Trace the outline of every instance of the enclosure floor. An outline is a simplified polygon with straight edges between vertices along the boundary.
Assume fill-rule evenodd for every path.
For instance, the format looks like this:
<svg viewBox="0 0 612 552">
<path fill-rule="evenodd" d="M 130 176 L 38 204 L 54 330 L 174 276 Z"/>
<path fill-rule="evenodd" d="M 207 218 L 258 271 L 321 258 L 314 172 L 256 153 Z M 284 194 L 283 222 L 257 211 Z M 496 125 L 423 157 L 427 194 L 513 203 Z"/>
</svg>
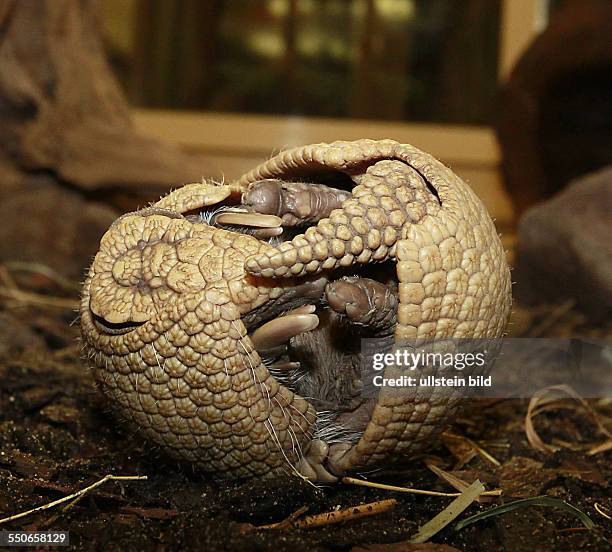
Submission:
<svg viewBox="0 0 612 552">
<path fill-rule="evenodd" d="M 348 550 L 375 543 L 393 543 L 406 540 L 450 502 L 450 498 L 411 495 L 347 485 L 318 489 L 297 479 L 255 480 L 239 483 L 214 483 L 205 476 L 164 458 L 157 450 L 118 430 L 95 389 L 90 373 L 80 358 L 77 326 L 68 326 L 75 314 L 69 310 L 6 300 L 0 304 L 2 331 L 0 342 L 0 518 L 53 501 L 78 490 L 107 475 L 147 475 L 147 481 L 107 482 L 64 511 L 61 507 L 40 512 L 0 527 L 6 529 L 70 531 L 71 543 L 85 550 L 298 550 Z M 463 551 L 604 550 L 612 543 L 612 523 L 596 512 L 595 503 L 612 510 L 610 452 L 588 456 L 584 450 L 605 440 L 582 408 L 549 411 L 535 418 L 536 429 L 546 443 L 564 443 L 554 455 L 538 452 L 528 444 L 523 425 L 528 401 L 476 402 L 460 416 L 428 458 L 467 481 L 479 478 L 489 488 L 502 487 L 505 501 L 544 494 L 561 498 L 589 515 L 598 525 L 590 532 L 565 511 L 546 508 L 528 508 L 493 517 L 456 532 L 451 524 L 432 539 Z M 305 505 L 309 515 L 393 497 L 398 503 L 390 513 L 312 529 L 263 530 L 252 527 L 282 520 Z M 550 336 L 574 331 L 579 320 L 569 311 L 516 309 L 514 331 L 538 331 Z M 381 479 L 385 483 L 431 490 L 453 492 L 418 459 Z M 478 454 L 456 470 L 458 460 L 470 447 L 466 437 L 477 443 L 501 464 L 497 466 Z M 492 504 L 472 504 L 467 513 L 491 508 Z M 594 407 L 608 415 L 612 405 L 601 401 Z M 50 290 L 43 286 L 36 291 L 42 295 Z M 426 550 L 453 550 L 437 546 Z"/>
</svg>

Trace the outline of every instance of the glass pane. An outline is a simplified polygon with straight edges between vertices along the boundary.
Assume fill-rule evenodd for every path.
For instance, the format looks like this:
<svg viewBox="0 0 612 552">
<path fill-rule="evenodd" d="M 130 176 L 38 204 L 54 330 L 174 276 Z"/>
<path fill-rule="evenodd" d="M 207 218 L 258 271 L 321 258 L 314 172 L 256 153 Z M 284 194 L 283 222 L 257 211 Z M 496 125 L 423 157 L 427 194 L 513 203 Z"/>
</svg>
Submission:
<svg viewBox="0 0 612 552">
<path fill-rule="evenodd" d="M 240 0 L 185 0 L 178 2 L 163 0 L 133 0 L 133 38 L 122 54 L 114 52 L 118 73 L 133 103 L 140 106 L 234 112 L 470 124 L 488 124 L 491 120 L 496 92 L 500 2 L 495 0 Z M 129 25 L 129 18 L 104 17 L 108 26 Z M 109 28 L 109 35 L 122 36 L 116 29 Z"/>
</svg>

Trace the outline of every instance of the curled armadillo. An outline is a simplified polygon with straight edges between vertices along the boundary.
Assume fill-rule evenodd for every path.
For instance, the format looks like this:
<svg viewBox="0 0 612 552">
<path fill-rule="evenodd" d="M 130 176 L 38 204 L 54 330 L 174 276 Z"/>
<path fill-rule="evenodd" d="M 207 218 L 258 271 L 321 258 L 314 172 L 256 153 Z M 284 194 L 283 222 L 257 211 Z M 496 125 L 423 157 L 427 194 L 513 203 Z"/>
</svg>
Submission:
<svg viewBox="0 0 612 552">
<path fill-rule="evenodd" d="M 189 184 L 170 193 L 148 208 L 121 216 L 105 234 L 84 285 L 81 307 L 81 326 L 85 350 L 93 364 L 96 381 L 121 418 L 171 454 L 219 477 L 232 478 L 290 472 L 321 482 L 332 482 L 344 474 L 384 466 L 421 451 L 453 413 L 457 402 L 447 397 L 420 395 L 362 397 L 359 363 L 361 337 L 375 337 L 384 340 L 500 337 L 506 324 L 511 304 L 510 278 L 504 252 L 490 217 L 471 189 L 447 167 L 414 147 L 391 141 L 362 141 L 310 145 L 282 152 L 231 184 Z"/>
</svg>

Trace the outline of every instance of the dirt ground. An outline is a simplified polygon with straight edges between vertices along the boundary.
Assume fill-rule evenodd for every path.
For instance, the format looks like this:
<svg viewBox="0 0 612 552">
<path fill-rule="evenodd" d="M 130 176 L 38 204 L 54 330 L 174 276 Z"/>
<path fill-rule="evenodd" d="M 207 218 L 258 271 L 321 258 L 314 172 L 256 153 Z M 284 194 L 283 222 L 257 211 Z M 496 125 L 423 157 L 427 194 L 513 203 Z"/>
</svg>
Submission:
<svg viewBox="0 0 612 552">
<path fill-rule="evenodd" d="M 56 282 L 38 269 L 17 274 L 2 268 L 4 294 L 0 301 L 0 518 L 62 498 L 108 475 L 147 475 L 147 481 L 108 481 L 65 510 L 65 504 L 3 525 L 0 529 L 69 531 L 71 546 L 87 550 L 274 550 L 279 551 L 355 550 L 524 551 L 573 550 L 596 551 L 612 549 L 612 522 L 597 511 L 612 512 L 610 451 L 588 455 L 586 451 L 605 440 L 588 414 L 575 402 L 567 408 L 548 411 L 533 419 L 542 440 L 559 445 L 558 452 L 547 454 L 536 450 L 528 444 L 523 425 L 528 401 L 479 401 L 463 412 L 429 456 L 429 460 L 469 482 L 479 477 L 489 488 L 503 488 L 502 497 L 488 504 L 472 504 L 460 518 L 513 499 L 544 495 L 561 498 L 587 514 L 597 524 L 590 531 L 564 510 L 530 507 L 490 518 L 457 531 L 451 524 L 431 538 L 434 544 L 413 548 L 404 543 L 421 526 L 448 505 L 452 498 L 414 495 L 348 485 L 318 489 L 297 479 L 219 483 L 165 458 L 156 450 L 118 429 L 94 387 L 92 377 L 79 355 L 78 332 L 72 307 L 77 295 L 76 286 Z M 310 515 L 394 497 L 398 504 L 388 513 L 310 529 L 259 529 L 255 526 L 281 521 L 305 505 Z M 608 331 L 588 329 L 570 308 L 535 310 L 516 309 L 514 333 L 518 334 L 560 335 L 583 332 L 604 336 Z M 386 475 L 382 481 L 395 485 L 448 492 L 455 490 L 429 470 L 421 458 L 406 464 L 404 471 Z M 591 405 L 602 414 L 610 415 L 612 403 L 601 400 Z M 479 453 L 473 442 L 491 456 Z"/>
</svg>

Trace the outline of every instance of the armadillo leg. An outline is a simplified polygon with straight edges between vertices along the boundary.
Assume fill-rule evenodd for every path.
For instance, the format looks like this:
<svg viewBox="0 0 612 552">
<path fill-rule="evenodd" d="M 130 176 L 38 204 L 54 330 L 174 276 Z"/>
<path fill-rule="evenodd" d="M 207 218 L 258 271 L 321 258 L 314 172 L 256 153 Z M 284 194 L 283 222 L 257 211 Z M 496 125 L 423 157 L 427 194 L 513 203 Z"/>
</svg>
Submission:
<svg viewBox="0 0 612 552">
<path fill-rule="evenodd" d="M 393 336 L 397 320 L 397 312 L 398 300 L 397 293 L 391 287 L 369 278 L 351 277 L 345 277 L 327 285 L 325 292 L 327 302 L 334 311 L 342 315 L 352 324 L 363 329 L 363 333 L 373 337 Z"/>
<path fill-rule="evenodd" d="M 245 268 L 251 274 L 266 277 L 285 276 L 298 276 L 359 264 L 378 263 L 395 258 L 396 243 L 409 228 L 420 223 L 422 219 L 436 217 L 441 206 L 436 196 L 429 190 L 427 183 L 419 173 L 405 163 L 395 160 L 384 160 L 369 167 L 352 191 L 351 196 L 342 203 L 342 208 L 333 210 L 328 217 L 322 219 L 314 226 L 307 228 L 304 232 L 266 252 L 249 257 L 245 262 Z"/>
<path fill-rule="evenodd" d="M 349 191 L 332 188 L 322 184 L 318 184 L 299 182 L 287 182 L 280 180 L 269 179 L 253 183 L 242 197 L 242 205 L 252 212 L 277 216 L 282 219 L 282 226 L 289 227 L 313 224 L 326 217 L 335 209 L 341 208 L 343 202 L 352 195 Z"/>
</svg>

